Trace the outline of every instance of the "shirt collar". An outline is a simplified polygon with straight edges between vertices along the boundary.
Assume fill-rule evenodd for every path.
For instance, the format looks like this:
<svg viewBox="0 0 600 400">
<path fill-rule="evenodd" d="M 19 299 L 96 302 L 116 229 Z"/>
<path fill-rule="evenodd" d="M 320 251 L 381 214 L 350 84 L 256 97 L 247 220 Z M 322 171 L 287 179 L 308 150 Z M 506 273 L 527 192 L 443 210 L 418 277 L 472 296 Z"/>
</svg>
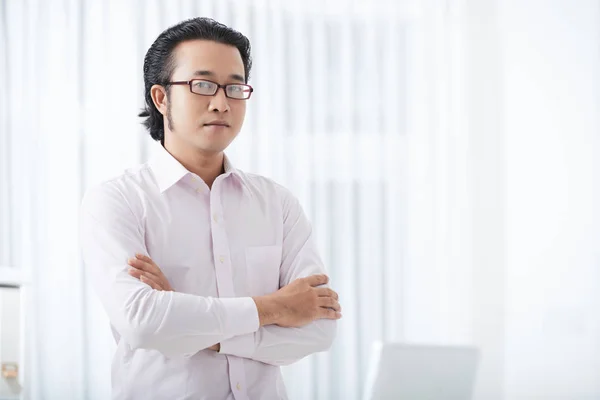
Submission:
<svg viewBox="0 0 600 400">
<path fill-rule="evenodd" d="M 154 175 L 160 191 L 162 193 L 178 182 L 187 175 L 193 174 L 189 171 L 159 143 L 159 149 L 151 159 L 149 163 Z M 225 172 L 224 177 L 231 175 L 235 177 L 243 188 L 249 192 L 249 187 L 243 172 L 235 168 L 228 157 L 224 154 L 224 168 Z"/>
<path fill-rule="evenodd" d="M 247 178 L 243 172 L 239 169 L 235 168 L 228 156 L 224 153 L 224 165 L 225 177 L 230 175 L 234 177 L 238 182 L 242 188 L 247 194 L 251 193 Z"/>
</svg>

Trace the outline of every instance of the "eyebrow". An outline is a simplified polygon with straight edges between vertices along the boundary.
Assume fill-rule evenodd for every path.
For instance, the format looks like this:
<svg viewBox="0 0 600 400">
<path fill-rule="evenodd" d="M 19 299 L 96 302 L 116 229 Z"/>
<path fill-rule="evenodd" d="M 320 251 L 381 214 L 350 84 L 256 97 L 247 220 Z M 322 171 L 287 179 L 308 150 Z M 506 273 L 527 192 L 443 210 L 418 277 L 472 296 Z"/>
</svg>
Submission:
<svg viewBox="0 0 600 400">
<path fill-rule="evenodd" d="M 207 70 L 197 70 L 199 71 L 195 71 L 193 75 L 196 76 L 204 76 L 213 77 L 216 75 L 212 72 Z M 245 83 L 245 78 L 242 76 L 238 74 L 231 74 L 230 76 L 229 74 L 229 79 L 240 81 Z"/>
</svg>

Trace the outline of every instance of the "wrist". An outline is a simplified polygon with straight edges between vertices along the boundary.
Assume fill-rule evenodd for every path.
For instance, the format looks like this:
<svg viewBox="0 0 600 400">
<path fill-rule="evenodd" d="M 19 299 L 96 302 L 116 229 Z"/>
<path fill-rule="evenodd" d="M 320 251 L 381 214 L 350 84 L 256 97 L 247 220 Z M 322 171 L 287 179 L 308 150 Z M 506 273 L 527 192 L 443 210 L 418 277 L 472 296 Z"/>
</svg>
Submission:
<svg viewBox="0 0 600 400">
<path fill-rule="evenodd" d="M 256 297 L 252 297 L 256 305 L 258 313 L 259 319 L 259 325 L 262 326 L 276 324 L 280 316 L 280 312 L 279 307 L 276 301 L 270 296 L 258 296 Z"/>
<path fill-rule="evenodd" d="M 220 343 L 218 343 L 216 344 L 211 346 L 207 349 L 212 350 L 218 352 L 220 351 Z"/>
</svg>

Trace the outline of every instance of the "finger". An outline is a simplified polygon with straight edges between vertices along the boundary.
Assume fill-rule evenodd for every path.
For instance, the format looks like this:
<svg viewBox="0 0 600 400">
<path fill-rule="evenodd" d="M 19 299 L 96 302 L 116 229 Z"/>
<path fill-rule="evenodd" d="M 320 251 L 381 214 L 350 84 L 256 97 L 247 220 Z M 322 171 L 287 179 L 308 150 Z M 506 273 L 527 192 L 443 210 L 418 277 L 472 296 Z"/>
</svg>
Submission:
<svg viewBox="0 0 600 400">
<path fill-rule="evenodd" d="M 319 306 L 322 307 L 327 308 L 331 308 L 338 312 L 341 312 L 341 307 L 338 301 L 330 297 L 319 297 L 318 302 Z"/>
<path fill-rule="evenodd" d="M 141 279 L 141 275 L 145 275 L 152 280 L 156 282 L 160 282 L 161 281 L 160 277 L 149 272 L 144 271 L 133 267 L 128 269 L 128 273 L 132 276 L 136 278 Z"/>
<path fill-rule="evenodd" d="M 140 279 L 141 275 L 143 272 L 142 270 L 132 267 L 128 269 L 129 276 L 130 275 L 138 279 Z"/>
<path fill-rule="evenodd" d="M 141 253 L 136 253 L 135 255 L 135 259 L 136 258 L 147 263 L 152 265 L 156 265 L 150 257 L 145 255 Z"/>
<path fill-rule="evenodd" d="M 336 299 L 334 300 L 339 300 L 339 297 L 337 293 L 331 289 L 329 288 L 316 288 L 317 294 L 320 297 L 330 297 Z"/>
<path fill-rule="evenodd" d="M 158 266 L 150 257 L 140 253 L 136 253 L 135 258 L 145 263 L 150 266 L 150 267 L 154 272 L 155 274 L 159 272 L 160 268 Z"/>
<path fill-rule="evenodd" d="M 163 289 L 160 285 L 151 279 L 145 276 L 146 275 L 141 275 L 140 279 L 142 282 L 147 284 L 152 288 L 156 290 L 162 291 Z"/>
<path fill-rule="evenodd" d="M 317 275 L 313 275 L 305 278 L 305 279 L 309 285 L 313 287 L 318 286 L 325 284 L 327 284 L 329 280 L 328 276 L 323 274 L 319 274 Z"/>
<path fill-rule="evenodd" d="M 143 260 L 136 258 L 130 258 L 128 261 L 128 265 L 144 271 L 152 273 L 156 275 L 158 272 L 157 267 L 153 264 Z"/>
<path fill-rule="evenodd" d="M 336 320 L 341 318 L 342 314 L 341 313 L 329 308 L 320 308 L 319 314 L 319 318 L 322 319 L 329 319 Z"/>
</svg>

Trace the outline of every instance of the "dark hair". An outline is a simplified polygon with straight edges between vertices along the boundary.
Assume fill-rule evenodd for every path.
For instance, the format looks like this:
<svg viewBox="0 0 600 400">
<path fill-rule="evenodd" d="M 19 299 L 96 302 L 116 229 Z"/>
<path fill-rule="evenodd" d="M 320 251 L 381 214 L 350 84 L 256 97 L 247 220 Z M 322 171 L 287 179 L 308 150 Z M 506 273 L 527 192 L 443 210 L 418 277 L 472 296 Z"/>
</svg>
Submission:
<svg viewBox="0 0 600 400">
<path fill-rule="evenodd" d="M 210 40 L 229 45 L 235 46 L 239 51 L 244 65 L 246 82 L 248 82 L 252 62 L 250 52 L 250 43 L 247 37 L 235 30 L 210 18 L 199 17 L 183 21 L 162 32 L 150 47 L 145 55 L 143 68 L 144 78 L 144 90 L 145 106 L 138 117 L 145 117 L 143 124 L 149 131 L 151 136 L 154 140 L 164 142 L 164 125 L 163 116 L 156 108 L 151 97 L 151 87 L 155 84 L 167 86 L 167 97 L 169 93 L 169 88 L 167 84 L 170 80 L 176 66 L 173 51 L 179 43 L 190 40 Z"/>
</svg>

